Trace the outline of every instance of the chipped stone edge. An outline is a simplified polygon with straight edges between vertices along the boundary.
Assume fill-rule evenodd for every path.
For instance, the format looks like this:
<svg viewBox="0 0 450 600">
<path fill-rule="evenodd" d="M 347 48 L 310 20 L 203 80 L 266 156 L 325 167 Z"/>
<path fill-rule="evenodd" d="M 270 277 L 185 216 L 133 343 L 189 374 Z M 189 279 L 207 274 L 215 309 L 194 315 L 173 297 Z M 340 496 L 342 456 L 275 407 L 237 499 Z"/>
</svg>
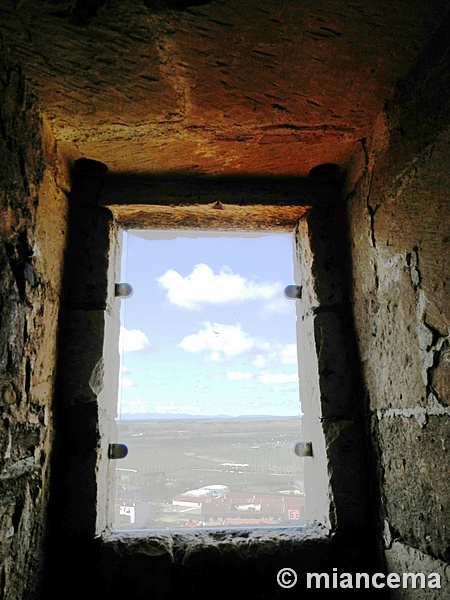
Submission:
<svg viewBox="0 0 450 600">
<path fill-rule="evenodd" d="M 332 535 L 329 529 L 318 523 L 305 526 L 290 528 L 258 528 L 250 530 L 242 529 L 216 529 L 196 531 L 184 531 L 180 529 L 171 530 L 105 531 L 98 539 L 101 544 L 111 548 L 120 556 L 124 556 L 138 552 L 151 556 L 168 556 L 176 563 L 176 557 L 183 559 L 193 551 L 203 549 L 214 548 L 220 552 L 232 549 L 242 557 L 253 556 L 260 551 L 265 553 L 278 550 L 283 544 L 300 547 L 312 543 L 330 543 Z"/>
</svg>

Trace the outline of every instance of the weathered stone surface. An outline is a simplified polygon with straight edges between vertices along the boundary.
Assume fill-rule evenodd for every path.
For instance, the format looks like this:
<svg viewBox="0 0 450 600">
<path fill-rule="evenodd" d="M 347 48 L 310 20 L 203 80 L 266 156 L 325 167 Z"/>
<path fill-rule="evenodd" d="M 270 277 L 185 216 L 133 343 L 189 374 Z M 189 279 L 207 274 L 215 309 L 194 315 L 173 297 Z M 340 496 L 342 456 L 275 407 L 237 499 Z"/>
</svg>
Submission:
<svg viewBox="0 0 450 600">
<path fill-rule="evenodd" d="M 323 528 L 312 527 L 307 531 L 300 532 L 284 531 L 275 534 L 265 531 L 242 532 L 236 531 L 204 532 L 190 532 L 186 535 L 181 534 L 139 535 L 130 537 L 114 535 L 104 540 L 101 571 L 108 597 L 117 600 L 125 593 L 134 600 L 138 600 L 142 581 L 147 583 L 145 593 L 157 598 L 174 598 L 184 595 L 194 596 L 197 592 L 209 600 L 216 598 L 219 589 L 227 596 L 238 595 L 242 597 L 255 596 L 262 599 L 272 599 L 283 600 L 287 591 L 279 586 L 276 578 L 279 570 L 289 564 L 298 573 L 298 581 L 293 589 L 295 593 L 303 592 L 313 599 L 323 598 L 323 590 L 308 590 L 306 586 L 306 573 L 315 571 L 332 573 L 333 567 L 341 572 L 359 570 L 368 558 L 367 550 L 363 545 L 345 549 L 336 538 L 330 539 Z M 358 599 L 361 590 L 351 590 L 345 597 Z M 138 563 L 145 572 L 144 576 L 134 568 Z M 135 580 L 130 579 L 130 573 L 136 574 Z"/>
<path fill-rule="evenodd" d="M 423 427 L 413 418 L 398 417 L 384 418 L 378 422 L 377 429 L 384 479 L 383 495 L 388 521 L 400 539 L 426 553 L 448 562 L 450 557 L 450 488 L 447 473 L 447 466 L 442 457 L 450 446 L 450 414 L 444 417 L 431 416 Z M 397 451 L 399 447 L 403 448 L 401 454 Z"/>
<path fill-rule="evenodd" d="M 450 586 L 450 570 L 447 564 L 441 561 L 435 559 L 407 545 L 395 541 L 386 552 L 387 573 L 396 573 L 400 575 L 401 586 L 391 590 L 391 596 L 392 600 L 441 600 Z M 407 578 L 407 585 L 403 588 L 403 574 L 423 574 L 425 577 L 425 585 L 422 587 L 422 578 Z M 435 587 L 435 583 L 439 582 L 440 587 Z M 417 583 L 413 586 L 413 581 Z M 432 586 L 428 584 L 432 582 Z"/>
<path fill-rule="evenodd" d="M 449 275 L 448 268 L 450 212 L 449 207 L 448 145 L 450 116 L 448 86 L 448 27 L 444 26 L 425 50 L 417 66 L 402 84 L 370 139 L 364 141 L 349 173 L 348 188 L 352 254 L 354 311 L 364 383 L 372 412 L 372 440 L 375 455 L 379 460 L 381 509 L 391 529 L 389 539 L 398 539 L 425 554 L 425 562 L 433 557 L 449 562 L 450 532 L 448 528 L 450 500 L 448 484 L 448 449 L 450 442 L 448 395 Z M 411 556 L 406 561 L 389 551 L 385 555 L 389 561 L 412 570 L 417 566 Z M 397 591 L 394 598 L 441 597 L 430 595 L 418 595 Z"/>
<path fill-rule="evenodd" d="M 345 305 L 342 310 L 323 312 L 314 315 L 314 326 L 316 350 L 318 358 L 322 414 L 322 419 L 327 420 L 354 418 L 359 416 L 360 390 L 358 377 L 359 373 L 356 353 L 352 336 L 352 321 Z"/>
<path fill-rule="evenodd" d="M 371 218 L 364 196 L 353 202 L 352 223 L 355 247 L 358 253 L 358 265 L 355 260 L 355 289 L 360 309 L 356 312 L 363 369 L 373 391 L 371 397 L 374 408 L 385 407 L 403 407 L 426 403 L 431 368 L 439 359 L 438 354 L 447 334 L 449 300 L 445 259 L 449 252 L 448 243 L 449 204 L 445 199 L 449 186 L 445 164 L 448 144 L 447 134 L 442 134 L 435 143 L 431 154 L 429 150 L 416 162 L 411 172 L 407 172 L 396 196 L 392 198 L 392 186 L 382 178 L 383 168 L 379 168 L 380 177 L 372 182 L 373 193 L 376 200 L 375 211 Z M 363 259 L 368 268 L 360 269 Z"/>
<path fill-rule="evenodd" d="M 325 421 L 323 425 L 324 435 L 326 442 L 327 472 L 330 483 L 332 508 L 332 522 L 338 533 L 347 530 L 361 533 L 367 525 L 365 518 L 369 500 L 367 482 L 365 472 L 365 464 L 361 454 L 365 443 L 361 422 L 341 419 L 333 421 Z"/>
<path fill-rule="evenodd" d="M 74 142 L 87 157 L 103 161 L 114 171 L 296 174 L 306 176 L 315 165 L 329 162 L 345 167 L 358 140 L 370 133 L 371 123 L 391 95 L 398 78 L 405 75 L 446 9 L 445 2 L 426 3 L 401 1 L 395 8 L 386 0 L 374 3 L 363 0 L 343 5 L 337 0 L 281 4 L 277 1 L 189 3 L 185 10 L 179 10 L 170 2 L 127 2 L 76 3 L 70 8 L 58 2 L 27 2 L 14 6 L 2 1 L 3 26 L 45 105 L 58 139 Z"/>
<path fill-rule="evenodd" d="M 438 401 L 446 406 L 450 406 L 450 350 L 447 343 L 445 347 L 442 348 L 438 355 L 435 367 L 431 370 L 431 384 L 434 395 L 437 397 Z"/>
<path fill-rule="evenodd" d="M 97 398 L 98 372 L 103 369 L 103 339 L 105 331 L 105 315 L 103 310 L 85 310 L 79 309 L 70 311 L 65 332 L 64 355 L 63 359 L 66 370 L 64 374 L 65 401 L 70 404 L 94 402 Z"/>
<path fill-rule="evenodd" d="M 0 37 L 0 205 L 1 209 L 0 230 L 0 450 L 0 537 L 1 541 L 0 560 L 2 568 L 0 596 L 9 599 L 38 597 L 46 548 L 47 513 L 49 494 L 49 472 L 53 427 L 51 416 L 54 399 L 54 378 L 57 342 L 59 297 L 65 239 L 66 199 L 61 190 L 62 178 L 59 171 L 54 139 L 41 114 L 20 69 L 16 65 Z"/>
</svg>

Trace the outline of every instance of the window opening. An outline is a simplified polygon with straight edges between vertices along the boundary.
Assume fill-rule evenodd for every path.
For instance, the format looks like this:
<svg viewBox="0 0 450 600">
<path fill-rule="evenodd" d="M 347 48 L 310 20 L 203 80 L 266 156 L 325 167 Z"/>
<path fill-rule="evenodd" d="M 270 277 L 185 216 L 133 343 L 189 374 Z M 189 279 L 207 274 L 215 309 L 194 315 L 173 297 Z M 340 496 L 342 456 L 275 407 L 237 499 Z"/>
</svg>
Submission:
<svg viewBox="0 0 450 600">
<path fill-rule="evenodd" d="M 116 462 L 116 488 L 114 528 L 118 530 L 154 529 L 295 526 L 303 525 L 305 499 L 303 461 L 293 450 L 301 437 L 301 413 L 298 376 L 295 303 L 286 299 L 283 291 L 293 280 L 293 236 L 286 233 L 214 233 L 130 230 L 123 233 L 122 278 L 133 286 L 134 294 L 120 306 L 120 369 L 117 425 L 119 442 L 128 446 L 128 456 Z"/>
</svg>

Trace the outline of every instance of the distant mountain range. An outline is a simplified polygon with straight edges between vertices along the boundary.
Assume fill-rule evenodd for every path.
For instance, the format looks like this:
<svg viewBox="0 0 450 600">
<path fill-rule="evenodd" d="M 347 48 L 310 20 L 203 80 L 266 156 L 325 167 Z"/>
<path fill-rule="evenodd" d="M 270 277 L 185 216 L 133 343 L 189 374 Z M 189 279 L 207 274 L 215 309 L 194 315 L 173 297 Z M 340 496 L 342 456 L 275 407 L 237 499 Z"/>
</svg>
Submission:
<svg viewBox="0 0 450 600">
<path fill-rule="evenodd" d="M 170 413 L 122 413 L 119 418 L 120 420 L 139 421 L 149 421 L 160 420 L 165 421 L 172 420 L 209 420 L 213 419 L 217 420 L 224 419 L 230 420 L 231 419 L 245 420 L 254 419 L 264 419 L 295 418 L 295 416 L 256 415 L 245 415 L 233 416 L 224 414 L 218 415 L 195 415 L 182 413 L 178 414 Z"/>
</svg>

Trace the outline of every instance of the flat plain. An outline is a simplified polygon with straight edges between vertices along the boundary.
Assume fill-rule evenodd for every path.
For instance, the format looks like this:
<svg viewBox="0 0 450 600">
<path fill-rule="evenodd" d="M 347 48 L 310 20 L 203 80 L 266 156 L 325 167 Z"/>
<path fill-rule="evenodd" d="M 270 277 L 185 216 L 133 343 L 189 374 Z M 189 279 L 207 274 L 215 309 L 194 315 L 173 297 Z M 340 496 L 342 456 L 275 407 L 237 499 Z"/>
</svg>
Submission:
<svg viewBox="0 0 450 600">
<path fill-rule="evenodd" d="M 157 521 L 161 512 L 168 512 L 175 497 L 185 492 L 211 485 L 227 486 L 233 493 L 264 494 L 287 496 L 304 496 L 303 460 L 294 453 L 295 444 L 301 439 L 301 419 L 292 417 L 225 418 L 132 420 L 118 422 L 119 441 L 128 447 L 128 456 L 117 462 L 117 482 L 116 505 L 129 506 L 145 503 L 151 507 L 152 521 Z"/>
</svg>

